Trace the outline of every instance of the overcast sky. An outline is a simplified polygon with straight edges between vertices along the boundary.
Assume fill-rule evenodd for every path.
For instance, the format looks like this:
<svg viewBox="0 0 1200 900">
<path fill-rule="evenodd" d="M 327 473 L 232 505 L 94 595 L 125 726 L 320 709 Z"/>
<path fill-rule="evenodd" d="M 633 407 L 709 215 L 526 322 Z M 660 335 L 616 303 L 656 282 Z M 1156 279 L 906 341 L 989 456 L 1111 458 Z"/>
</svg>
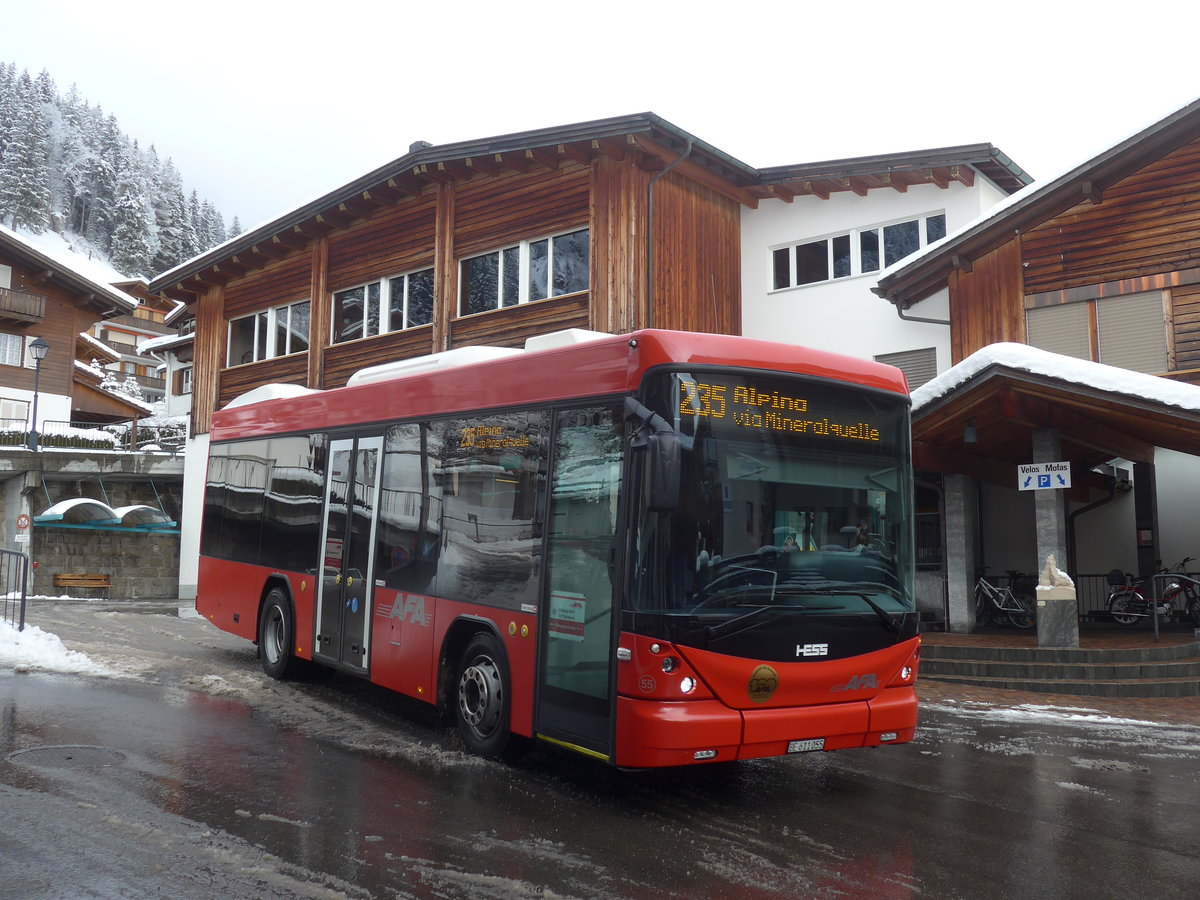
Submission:
<svg viewBox="0 0 1200 900">
<path fill-rule="evenodd" d="M 82 96 L 116 116 L 123 131 L 174 160 L 188 186 L 247 228 L 274 218 L 407 152 L 416 139 L 441 144 L 649 110 L 751 166 L 769 166 L 981 142 L 991 142 L 1037 178 L 1052 177 L 1200 96 L 1194 45 L 1200 13 L 1188 3 L 1144 0 L 1135 4 L 1014 0 L 1001 4 L 755 2 L 725 3 L 633 2 L 511 4 L 465 0 L 444 3 L 215 0 L 191 3 L 132 0 L 39 0 L 3 7 L 0 60 L 52 75 L 62 93 L 74 82 Z"/>
</svg>

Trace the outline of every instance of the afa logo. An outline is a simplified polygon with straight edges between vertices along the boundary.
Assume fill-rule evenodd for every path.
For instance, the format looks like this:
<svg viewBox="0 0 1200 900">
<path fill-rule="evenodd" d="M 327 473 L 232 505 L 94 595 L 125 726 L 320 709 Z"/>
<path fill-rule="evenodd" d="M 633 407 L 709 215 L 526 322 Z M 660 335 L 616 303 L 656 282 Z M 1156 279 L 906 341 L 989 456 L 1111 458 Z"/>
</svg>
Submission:
<svg viewBox="0 0 1200 900">
<path fill-rule="evenodd" d="M 874 689 L 878 688 L 876 674 L 871 673 L 852 677 L 846 684 L 840 685 L 834 685 L 829 692 L 834 692 L 853 691 L 863 689 Z"/>
<path fill-rule="evenodd" d="M 419 595 L 398 593 L 386 617 L 425 627 L 430 624 L 430 615 L 426 612 L 424 596 Z"/>
</svg>

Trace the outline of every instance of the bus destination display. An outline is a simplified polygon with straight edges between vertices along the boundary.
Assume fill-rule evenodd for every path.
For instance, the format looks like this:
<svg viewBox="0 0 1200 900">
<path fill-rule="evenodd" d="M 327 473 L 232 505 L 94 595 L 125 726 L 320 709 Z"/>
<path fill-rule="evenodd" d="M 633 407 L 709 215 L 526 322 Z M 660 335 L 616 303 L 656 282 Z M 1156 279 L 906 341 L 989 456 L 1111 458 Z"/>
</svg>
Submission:
<svg viewBox="0 0 1200 900">
<path fill-rule="evenodd" d="M 877 442 L 881 440 L 880 428 L 871 422 L 859 421 L 849 422 L 834 420 L 810 409 L 809 398 L 784 394 L 777 390 L 766 391 L 747 385 L 729 385 L 714 381 L 700 382 L 680 378 L 679 383 L 679 413 L 684 416 L 696 416 L 727 421 L 738 427 L 759 430 L 810 434 L 842 440 Z"/>
</svg>

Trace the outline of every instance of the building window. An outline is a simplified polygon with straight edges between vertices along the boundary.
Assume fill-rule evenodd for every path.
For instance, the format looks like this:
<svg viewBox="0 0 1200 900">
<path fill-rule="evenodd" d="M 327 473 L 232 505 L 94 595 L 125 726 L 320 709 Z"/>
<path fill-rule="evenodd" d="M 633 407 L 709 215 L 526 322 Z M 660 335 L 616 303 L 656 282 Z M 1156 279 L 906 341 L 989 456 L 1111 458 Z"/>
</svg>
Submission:
<svg viewBox="0 0 1200 900">
<path fill-rule="evenodd" d="M 0 398 L 0 430 L 23 427 L 28 422 L 29 409 L 30 405 L 28 401 Z"/>
<path fill-rule="evenodd" d="M 935 348 L 924 348 L 923 349 L 904 351 L 877 355 L 873 358 L 878 362 L 884 363 L 897 367 L 904 373 L 910 392 L 934 378 L 937 373 Z"/>
<path fill-rule="evenodd" d="M 177 395 L 187 395 L 192 393 L 192 367 L 190 366 L 178 370 Z"/>
<path fill-rule="evenodd" d="M 433 320 L 434 286 L 433 269 L 426 269 L 421 271 L 389 279 L 389 308 L 387 330 L 394 331 L 431 324 Z"/>
<path fill-rule="evenodd" d="M 1027 341 L 1029 345 L 1063 355 L 1141 372 L 1154 374 L 1168 371 L 1167 332 L 1161 291 L 1153 291 L 1033 308 L 1026 310 Z"/>
<path fill-rule="evenodd" d="M 564 295 L 586 291 L 589 285 L 589 233 L 587 228 L 529 241 L 462 260 L 460 272 L 460 315 L 468 315 Z"/>
<path fill-rule="evenodd" d="M 946 236 L 946 218 L 944 212 L 915 219 L 884 225 L 873 226 L 819 239 L 772 249 L 772 290 L 778 290 L 877 272 Z"/>
<path fill-rule="evenodd" d="M 310 302 L 306 300 L 273 308 L 229 321 L 228 359 L 227 365 L 233 366 L 306 351 L 309 343 Z"/>
<path fill-rule="evenodd" d="M 428 324 L 433 320 L 434 281 L 432 268 L 418 271 L 364 284 L 334 293 L 332 339 L 335 344 Z"/>
<path fill-rule="evenodd" d="M 9 333 L 0 333 L 0 365 L 23 366 L 25 340 L 23 336 Z"/>
</svg>

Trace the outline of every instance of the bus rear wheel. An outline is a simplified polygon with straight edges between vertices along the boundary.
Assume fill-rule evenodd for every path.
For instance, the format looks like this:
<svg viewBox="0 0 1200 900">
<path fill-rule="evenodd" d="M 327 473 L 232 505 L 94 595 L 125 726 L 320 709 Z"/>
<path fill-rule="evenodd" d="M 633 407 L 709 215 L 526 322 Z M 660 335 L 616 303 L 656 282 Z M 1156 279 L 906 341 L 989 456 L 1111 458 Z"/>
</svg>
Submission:
<svg viewBox="0 0 1200 900">
<path fill-rule="evenodd" d="M 263 602 L 259 622 L 259 655 L 264 672 L 271 677 L 281 680 L 293 675 L 298 665 L 293 653 L 295 622 L 290 600 L 282 589 L 273 587 Z"/>
<path fill-rule="evenodd" d="M 461 656 L 456 683 L 455 706 L 458 729 L 466 748 L 476 755 L 495 759 L 503 757 L 510 738 L 510 704 L 508 671 L 503 649 L 496 638 L 489 633 L 479 633 L 472 638 Z"/>
</svg>

